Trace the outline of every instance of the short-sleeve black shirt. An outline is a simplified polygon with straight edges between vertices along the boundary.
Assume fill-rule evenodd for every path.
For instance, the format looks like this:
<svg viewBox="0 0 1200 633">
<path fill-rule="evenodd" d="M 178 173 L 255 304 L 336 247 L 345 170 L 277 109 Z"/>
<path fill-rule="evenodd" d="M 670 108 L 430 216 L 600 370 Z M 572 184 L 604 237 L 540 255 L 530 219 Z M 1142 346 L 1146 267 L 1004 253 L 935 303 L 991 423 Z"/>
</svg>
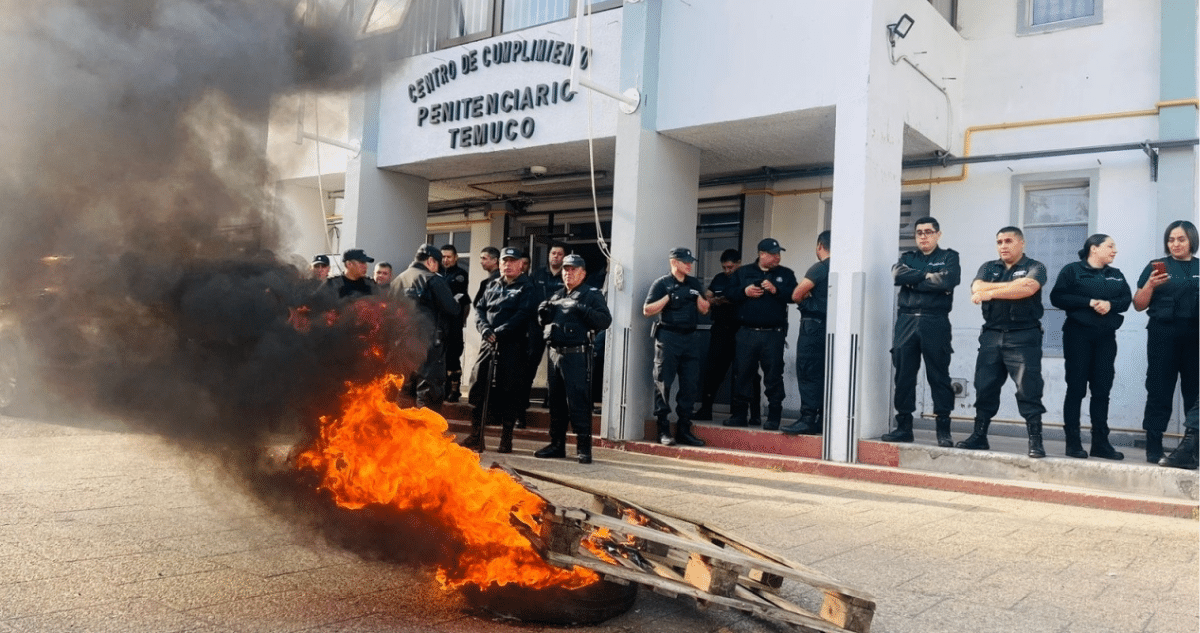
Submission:
<svg viewBox="0 0 1200 633">
<path fill-rule="evenodd" d="M 1011 300 L 999 299 L 983 302 L 981 306 L 984 319 L 984 329 L 992 329 L 1008 331 L 1035 328 L 1040 327 L 1040 320 L 1044 312 L 1042 293 L 1048 279 L 1045 265 L 1024 255 L 1011 268 L 1007 267 L 1003 261 L 999 259 L 985 262 L 979 269 L 974 279 L 992 283 L 1003 283 L 1030 277 L 1039 283 L 1039 289 L 1031 296 L 1021 299 Z"/>
<path fill-rule="evenodd" d="M 690 333 L 696 329 L 699 319 L 697 300 L 704 292 L 703 285 L 697 278 L 687 275 L 682 282 L 676 279 L 671 273 L 656 280 L 651 285 L 644 303 L 648 304 L 659 300 L 668 295 L 671 297 L 664 309 L 658 314 L 661 323 L 671 329 Z"/>
<path fill-rule="evenodd" d="M 814 283 L 814 287 L 807 297 L 798 304 L 798 308 L 805 317 L 824 318 L 827 312 L 828 300 L 828 284 L 830 264 L 830 258 L 827 258 L 812 265 L 804 274 L 804 278 Z"/>
<path fill-rule="evenodd" d="M 1157 260 L 1165 263 L 1170 277 L 1168 281 L 1154 289 L 1148 309 L 1148 313 L 1151 319 L 1165 322 L 1197 320 L 1198 315 L 1198 297 L 1200 297 L 1200 261 L 1195 256 L 1186 261 L 1180 261 L 1168 256 Z M 1139 289 L 1145 286 L 1152 272 L 1152 262 L 1145 267 L 1136 284 Z"/>
</svg>

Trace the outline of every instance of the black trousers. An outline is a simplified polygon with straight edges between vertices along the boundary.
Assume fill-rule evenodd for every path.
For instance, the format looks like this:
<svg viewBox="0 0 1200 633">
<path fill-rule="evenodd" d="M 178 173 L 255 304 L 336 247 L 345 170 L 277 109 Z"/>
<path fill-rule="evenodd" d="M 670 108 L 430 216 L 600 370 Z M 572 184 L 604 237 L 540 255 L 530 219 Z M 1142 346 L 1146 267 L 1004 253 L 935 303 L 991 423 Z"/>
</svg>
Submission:
<svg viewBox="0 0 1200 633">
<path fill-rule="evenodd" d="M 676 397 L 676 413 L 678 421 L 690 420 L 699 388 L 700 368 L 700 359 L 698 349 L 698 332 L 692 332 L 687 334 L 667 331 L 660 328 L 656 339 L 653 376 L 655 385 L 654 400 L 654 413 L 657 419 L 666 419 L 670 412 L 670 393 L 673 384 L 678 376 L 679 385 Z"/>
<path fill-rule="evenodd" d="M 1166 430 L 1171 415 L 1176 382 L 1180 382 L 1180 390 L 1183 400 L 1183 410 L 1188 411 L 1196 405 L 1200 389 L 1200 372 L 1197 367 L 1200 354 L 1200 338 L 1195 320 L 1176 323 L 1163 323 L 1156 319 L 1151 319 L 1147 328 L 1147 371 L 1145 384 L 1147 393 L 1143 423 L 1144 430 L 1161 433 Z"/>
<path fill-rule="evenodd" d="M 952 353 L 952 333 L 948 315 L 934 314 L 924 314 L 920 315 L 899 313 L 894 331 L 892 356 L 895 373 L 894 407 L 898 415 L 911 417 L 916 408 L 916 390 L 918 374 L 923 359 L 934 406 L 934 413 L 938 416 L 948 416 L 954 409 L 954 396 L 949 370 Z"/>
<path fill-rule="evenodd" d="M 826 328 L 823 321 L 810 318 L 803 318 L 800 324 L 797 344 L 796 369 L 798 386 L 801 403 L 801 416 L 818 415 L 823 409 L 823 401 L 825 384 L 825 366 Z"/>
<path fill-rule="evenodd" d="M 499 340 L 497 345 L 483 344 L 473 366 L 471 375 L 472 383 L 468 396 L 468 403 L 473 406 L 472 415 L 473 422 L 483 420 L 485 400 L 487 404 L 487 423 L 514 422 L 519 410 L 519 394 L 516 387 L 520 380 L 525 359 L 526 343 L 524 337 L 516 340 Z M 492 370 L 495 367 L 494 384 Z"/>
<path fill-rule="evenodd" d="M 734 364 L 734 395 L 732 399 L 731 414 L 732 419 L 745 420 L 752 405 L 757 412 L 759 405 L 755 379 L 761 367 L 762 373 L 762 383 L 768 402 L 767 421 L 780 421 L 782 413 L 782 404 L 785 394 L 783 383 L 783 352 L 786 341 L 786 327 L 764 330 L 742 327 L 736 334 L 736 354 Z"/>
<path fill-rule="evenodd" d="M 975 376 L 977 399 L 975 404 L 977 420 L 990 421 L 999 409 L 1001 389 L 1007 378 L 1011 377 L 1017 388 L 1016 398 L 1020 414 L 1027 422 L 1038 421 L 1045 410 L 1042 404 L 1043 378 L 1041 369 L 1042 349 L 1042 333 L 1039 327 L 1015 331 L 1005 332 L 985 328 L 980 334 Z"/>
<path fill-rule="evenodd" d="M 1086 326 L 1069 319 L 1063 325 L 1063 344 L 1066 390 L 1063 406 L 1064 427 L 1077 430 L 1080 426 L 1082 398 L 1090 391 L 1089 411 L 1093 426 L 1097 428 L 1107 428 L 1110 394 L 1115 378 L 1114 365 L 1117 353 L 1117 343 L 1114 331 Z"/>
<path fill-rule="evenodd" d="M 739 328 L 735 326 L 723 326 L 714 324 L 710 330 L 708 352 L 704 363 L 701 396 L 702 402 L 711 404 L 715 399 L 716 394 L 730 369 L 736 356 L 736 335 Z M 756 370 L 753 374 L 754 384 L 752 402 L 757 401 L 761 388 L 760 374 Z M 736 385 L 737 378 L 733 377 L 730 385 Z M 731 386 L 731 395 L 735 388 Z"/>
<path fill-rule="evenodd" d="M 451 325 L 446 334 L 445 353 L 446 356 L 445 363 L 448 376 L 460 376 L 462 371 L 461 359 L 464 349 L 464 334 L 462 329 L 454 327 Z"/>
<path fill-rule="evenodd" d="M 546 342 L 540 335 L 528 339 L 525 361 L 521 370 L 520 379 L 516 385 L 518 401 L 522 412 L 527 411 L 531 405 L 530 401 L 532 386 L 546 350 Z"/>
<path fill-rule="evenodd" d="M 429 348 L 425 360 L 410 377 L 404 386 L 405 392 L 415 398 L 416 406 L 421 407 L 426 407 L 437 410 L 444 401 L 446 393 L 445 386 L 446 373 L 445 366 L 445 347 L 438 336 Z"/>
<path fill-rule="evenodd" d="M 592 405 L 588 375 L 588 367 L 591 362 L 590 354 L 582 352 L 563 353 L 551 346 L 549 353 L 548 392 L 550 420 L 550 437 L 552 442 L 565 443 L 568 424 L 577 435 L 590 435 L 592 427 Z"/>
</svg>

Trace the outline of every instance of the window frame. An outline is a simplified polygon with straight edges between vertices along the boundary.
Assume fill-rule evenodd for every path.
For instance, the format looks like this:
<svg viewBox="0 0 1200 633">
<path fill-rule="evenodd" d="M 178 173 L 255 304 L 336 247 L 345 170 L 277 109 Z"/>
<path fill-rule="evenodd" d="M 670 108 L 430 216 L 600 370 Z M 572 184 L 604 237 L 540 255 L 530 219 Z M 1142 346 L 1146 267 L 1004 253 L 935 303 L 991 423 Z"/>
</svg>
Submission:
<svg viewBox="0 0 1200 633">
<path fill-rule="evenodd" d="M 503 30 L 503 16 L 504 6 L 509 0 L 491 0 L 491 18 L 489 28 L 483 30 L 473 34 L 451 38 L 438 38 L 434 50 L 441 50 L 469 43 L 515 33 L 532 28 L 561 21 L 575 19 L 577 5 L 575 0 L 570 0 L 568 15 L 561 19 L 525 26 L 517 29 L 509 30 Z M 595 0 L 591 5 L 590 12 L 595 13 L 622 7 L 625 0 Z"/>
<path fill-rule="evenodd" d="M 1033 10 L 1033 0 L 1018 0 L 1017 36 L 1033 35 L 1099 24 L 1103 24 L 1103 0 L 1095 0 L 1095 9 L 1093 15 L 1067 19 L 1038 25 L 1032 24 Z"/>
<path fill-rule="evenodd" d="M 1099 190 L 1099 169 L 1065 171 L 1018 174 L 1013 176 L 1011 183 L 1011 207 L 1009 224 L 1020 228 L 1025 233 L 1028 242 L 1028 232 L 1040 226 L 1028 227 L 1025 221 L 1027 192 L 1050 189 L 1062 189 L 1084 186 L 1088 187 L 1088 213 L 1084 238 L 1096 233 Z M 1043 346 L 1043 356 L 1047 358 L 1062 358 L 1061 331 L 1056 334 L 1051 333 L 1043 317 L 1042 327 L 1045 334 Z M 1042 292 L 1042 299 L 1045 312 L 1063 312 L 1049 304 L 1049 294 L 1060 270 L 1052 270 L 1047 266 L 1047 283 Z M 1050 340 L 1058 340 L 1058 345 L 1050 344 Z M 1072 256 L 1076 250 L 1070 250 Z"/>
</svg>

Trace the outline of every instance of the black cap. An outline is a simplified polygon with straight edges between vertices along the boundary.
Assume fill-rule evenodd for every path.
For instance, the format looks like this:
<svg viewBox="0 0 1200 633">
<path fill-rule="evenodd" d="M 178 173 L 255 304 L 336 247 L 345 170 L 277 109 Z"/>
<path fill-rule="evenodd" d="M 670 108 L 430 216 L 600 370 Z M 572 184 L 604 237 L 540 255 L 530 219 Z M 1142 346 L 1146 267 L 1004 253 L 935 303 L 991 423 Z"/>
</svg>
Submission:
<svg viewBox="0 0 1200 633">
<path fill-rule="evenodd" d="M 330 260 L 328 256 L 323 254 L 319 254 L 314 257 L 312 261 L 312 265 L 317 265 L 330 266 Z"/>
<path fill-rule="evenodd" d="M 572 254 L 564 257 L 562 264 L 563 267 L 569 267 L 586 268 L 586 263 L 583 257 L 577 254 Z"/>
<path fill-rule="evenodd" d="M 418 249 L 416 253 L 415 258 L 419 260 L 423 260 L 431 257 L 440 260 L 442 256 L 440 249 L 431 244 L 422 244 Z"/>
<path fill-rule="evenodd" d="M 374 259 L 366 255 L 362 249 L 349 249 L 343 255 L 343 261 L 357 261 L 367 263 L 374 263 Z"/>
<path fill-rule="evenodd" d="M 765 252 L 773 254 L 777 254 L 781 251 L 785 251 L 786 249 L 782 247 L 776 239 L 772 238 L 765 238 L 758 243 L 757 250 L 761 252 Z"/>
<path fill-rule="evenodd" d="M 678 247 L 670 250 L 670 258 L 685 263 L 691 263 L 695 261 L 695 258 L 690 249 L 683 247 Z"/>
<path fill-rule="evenodd" d="M 502 249 L 500 259 L 521 259 L 524 255 L 523 251 L 519 248 L 515 247 L 507 247 Z"/>
</svg>

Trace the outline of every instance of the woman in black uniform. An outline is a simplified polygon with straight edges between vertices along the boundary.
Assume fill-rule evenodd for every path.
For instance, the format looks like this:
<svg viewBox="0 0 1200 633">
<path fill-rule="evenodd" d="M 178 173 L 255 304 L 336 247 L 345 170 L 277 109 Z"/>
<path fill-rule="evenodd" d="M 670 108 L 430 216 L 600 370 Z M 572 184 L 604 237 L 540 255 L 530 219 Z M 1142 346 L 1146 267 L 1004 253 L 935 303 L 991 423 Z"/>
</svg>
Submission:
<svg viewBox="0 0 1200 633">
<path fill-rule="evenodd" d="M 1149 310 L 1146 387 L 1147 393 L 1143 424 L 1146 435 L 1146 460 L 1151 463 L 1158 463 L 1162 456 L 1162 438 L 1171 414 L 1176 380 L 1180 380 L 1184 411 L 1192 408 L 1200 394 L 1200 323 L 1197 318 L 1200 313 L 1200 271 L 1195 254 L 1200 240 L 1195 225 L 1187 220 L 1177 220 L 1169 225 L 1164 234 L 1164 245 L 1168 256 L 1151 261 L 1141 273 L 1133 304 L 1138 311 Z"/>
<path fill-rule="evenodd" d="M 1114 366 L 1117 350 L 1115 333 L 1124 320 L 1123 314 L 1131 304 L 1131 290 L 1121 271 L 1110 266 L 1117 252 L 1114 241 L 1107 235 L 1097 234 L 1088 237 L 1078 254 L 1080 261 L 1065 266 L 1060 272 L 1050 296 L 1051 305 L 1066 311 L 1067 318 L 1063 326 L 1063 345 L 1067 389 L 1063 406 L 1063 417 L 1067 457 L 1086 458 L 1090 454 L 1082 449 L 1080 430 L 1081 402 L 1090 384 L 1091 396 L 1089 409 L 1092 425 L 1091 456 L 1119 460 L 1125 456 L 1110 445 L 1108 424 L 1109 396 L 1115 375 Z"/>
</svg>

